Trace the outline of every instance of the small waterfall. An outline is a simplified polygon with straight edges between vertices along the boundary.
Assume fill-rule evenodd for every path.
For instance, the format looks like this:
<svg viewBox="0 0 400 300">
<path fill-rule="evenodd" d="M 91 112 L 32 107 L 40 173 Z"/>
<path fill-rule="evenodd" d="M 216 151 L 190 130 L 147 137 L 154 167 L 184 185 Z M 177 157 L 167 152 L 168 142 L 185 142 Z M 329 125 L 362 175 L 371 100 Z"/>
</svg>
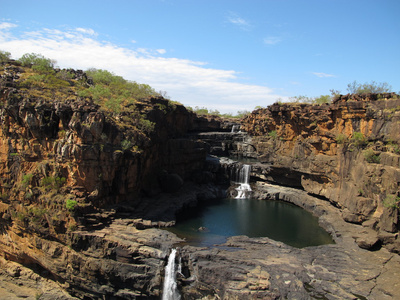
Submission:
<svg viewBox="0 0 400 300">
<path fill-rule="evenodd" d="M 233 125 L 231 131 L 231 133 L 235 133 L 239 131 L 240 125 Z"/>
<path fill-rule="evenodd" d="M 176 249 L 172 249 L 168 259 L 168 262 L 165 269 L 165 275 L 163 289 L 162 300 L 178 300 L 180 299 L 180 295 L 177 286 L 176 273 L 177 273 L 175 260 L 176 256 Z"/>
<path fill-rule="evenodd" d="M 238 178 L 237 182 L 241 185 L 236 189 L 238 192 L 236 199 L 246 199 L 251 192 L 252 190 L 249 184 L 251 167 L 252 166 L 244 164 L 240 169 L 238 173 Z"/>
</svg>

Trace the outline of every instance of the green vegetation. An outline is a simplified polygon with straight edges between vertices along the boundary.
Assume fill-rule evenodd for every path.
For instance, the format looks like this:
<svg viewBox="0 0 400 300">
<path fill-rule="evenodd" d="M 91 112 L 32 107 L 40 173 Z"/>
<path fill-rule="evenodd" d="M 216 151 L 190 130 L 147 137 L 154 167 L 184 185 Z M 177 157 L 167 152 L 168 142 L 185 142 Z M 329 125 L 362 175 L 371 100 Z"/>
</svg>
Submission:
<svg viewBox="0 0 400 300">
<path fill-rule="evenodd" d="M 278 138 L 277 137 L 277 131 L 275 130 L 268 132 L 268 136 L 274 139 Z"/>
<path fill-rule="evenodd" d="M 289 103 L 304 103 L 315 104 L 322 105 L 320 104 L 330 103 L 332 99 L 332 96 L 328 95 L 322 95 L 318 97 L 311 97 L 301 95 L 299 96 L 290 97 L 289 99 Z"/>
<path fill-rule="evenodd" d="M 130 149 L 134 146 L 134 143 L 130 142 L 132 141 L 127 140 L 123 140 L 121 143 L 122 150 L 125 151 L 126 151 Z"/>
<path fill-rule="evenodd" d="M 89 69 L 86 73 L 93 81 L 93 85 L 86 89 L 79 91 L 78 95 L 82 97 L 89 97 L 93 99 L 95 103 L 99 104 L 107 110 L 116 113 L 120 113 L 123 109 L 123 108 L 133 104 L 140 99 L 149 96 L 155 96 L 159 94 L 147 84 L 139 84 L 135 82 L 129 81 L 108 71 L 99 69 Z"/>
<path fill-rule="evenodd" d="M 336 140 L 337 144 L 344 144 L 348 141 L 348 137 L 344 134 L 340 134 L 342 133 L 338 134 L 336 137 Z"/>
<path fill-rule="evenodd" d="M 9 52 L 4 51 L 0 51 L 0 63 L 6 62 L 10 60 L 11 56 L 11 53 Z"/>
<path fill-rule="evenodd" d="M 360 148 L 367 144 L 367 140 L 364 135 L 360 132 L 354 132 L 352 137 L 351 140 L 352 143 L 355 147 Z"/>
<path fill-rule="evenodd" d="M 68 199 L 67 198 L 65 205 L 68 211 L 72 212 L 75 211 L 77 204 L 78 204 L 76 200 Z"/>
<path fill-rule="evenodd" d="M 55 100 L 63 102 L 72 101 L 79 99 L 91 101 L 98 105 L 105 115 L 110 120 L 125 133 L 125 139 L 131 140 L 136 144 L 136 138 L 142 139 L 154 131 L 155 124 L 147 119 L 147 110 L 143 109 L 142 100 L 149 97 L 157 97 L 161 95 L 148 85 L 126 80 L 122 77 L 106 70 L 96 69 L 90 69 L 83 73 L 72 70 L 61 70 L 55 67 L 56 61 L 35 53 L 26 53 L 17 61 L 24 69 L 15 81 L 20 94 L 33 105 L 39 101 L 50 102 Z M 178 102 L 168 101 L 164 104 L 158 104 L 158 108 L 166 114 L 171 110 L 175 110 Z M 0 61 L 8 61 L 11 55 L 9 52 L 0 51 Z M 41 187 L 50 188 L 58 183 L 48 183 L 46 178 Z M 67 133 L 63 130 L 59 130 L 58 138 L 64 138 Z M 10 154 L 17 157 L 20 153 Z"/>
<path fill-rule="evenodd" d="M 20 89 L 29 93 L 30 98 L 49 100 L 57 99 L 62 100 L 66 100 L 72 96 L 91 99 L 106 111 L 113 113 L 119 113 L 123 111 L 132 109 L 132 105 L 141 99 L 150 96 L 160 96 L 157 92 L 147 84 L 140 84 L 133 81 L 129 81 L 106 70 L 90 69 L 86 71 L 86 76 L 90 79 L 89 83 L 84 79 L 74 79 L 75 75 L 69 70 L 63 70 L 55 69 L 56 61 L 35 53 L 26 53 L 18 60 L 21 65 L 27 69 L 22 74 L 20 79 L 17 83 Z M 0 62 L 4 62 L 9 60 L 11 55 L 9 52 L 0 51 Z"/>
<path fill-rule="evenodd" d="M 59 190 L 66 182 L 66 178 L 64 177 L 57 177 L 47 176 L 49 177 L 44 177 L 41 181 L 41 186 L 46 190 L 52 189 Z"/>
<path fill-rule="evenodd" d="M 19 62 L 23 65 L 21 66 L 30 67 L 34 70 L 39 72 L 40 73 L 44 73 L 53 72 L 56 61 L 48 58 L 45 58 L 43 55 L 34 53 L 25 53 L 19 60 Z"/>
<path fill-rule="evenodd" d="M 250 112 L 245 110 L 243 111 L 237 111 L 237 113 L 238 114 L 234 115 L 231 113 L 221 114 L 218 110 L 214 110 L 203 107 L 201 108 L 197 106 L 193 109 L 192 107 L 187 107 L 187 109 L 192 111 L 196 113 L 198 115 L 210 115 L 223 117 L 228 118 L 242 118 L 249 114 Z"/>
<path fill-rule="evenodd" d="M 396 154 L 400 154 L 400 149 L 399 145 L 395 142 L 393 140 L 389 139 L 387 142 L 387 145 L 386 145 L 390 153 L 391 152 Z"/>
<path fill-rule="evenodd" d="M 46 210 L 48 209 L 36 207 L 33 207 L 28 209 L 28 212 L 31 216 L 30 220 L 34 223 L 38 223 L 39 222 L 44 218 L 48 211 Z"/>
<path fill-rule="evenodd" d="M 352 94 L 374 93 L 388 93 L 392 91 L 392 87 L 387 83 L 386 82 L 380 83 L 374 82 L 376 81 L 370 81 L 372 82 L 368 83 L 361 84 L 356 81 L 352 81 L 354 82 L 348 84 L 347 87 L 347 91 Z"/>
<path fill-rule="evenodd" d="M 392 91 L 392 87 L 388 83 L 384 82 L 382 83 L 378 83 L 374 81 L 367 83 L 361 84 L 356 81 L 348 84 L 347 87 L 347 91 L 352 94 L 377 93 L 375 94 L 385 93 L 389 93 Z M 338 90 L 332 89 L 330 91 L 331 95 L 322 95 L 318 97 L 310 97 L 302 95 L 291 97 L 289 98 L 288 103 L 301 103 L 316 104 L 320 105 L 322 104 L 329 103 L 336 97 L 342 93 Z M 276 103 L 281 104 L 284 102 L 279 98 Z"/>
<path fill-rule="evenodd" d="M 364 151 L 363 150 L 363 154 L 368 163 L 375 163 L 379 164 L 380 162 L 380 156 L 375 154 L 376 153 L 372 150 L 374 149 L 368 149 Z"/>
<path fill-rule="evenodd" d="M 400 208 L 400 197 L 395 195 L 387 195 L 383 202 L 384 207 L 398 209 Z"/>
<path fill-rule="evenodd" d="M 28 187 L 29 183 L 30 184 L 33 177 L 33 174 L 30 173 L 28 174 L 23 175 L 21 183 L 24 188 Z"/>
</svg>

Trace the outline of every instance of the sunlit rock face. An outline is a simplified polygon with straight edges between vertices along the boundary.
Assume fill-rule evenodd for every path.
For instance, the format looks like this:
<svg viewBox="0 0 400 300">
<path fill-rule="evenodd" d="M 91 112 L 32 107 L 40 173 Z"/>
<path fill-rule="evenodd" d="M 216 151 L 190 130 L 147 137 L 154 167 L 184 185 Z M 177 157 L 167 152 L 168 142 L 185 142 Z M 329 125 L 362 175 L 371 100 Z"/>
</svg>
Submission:
<svg viewBox="0 0 400 300">
<path fill-rule="evenodd" d="M 46 84 L 37 89 L 19 89 L 19 81 L 32 70 L 19 66 L 6 65 L 0 72 L 0 119 L 0 173 L 1 177 L 0 222 L 0 245 L 2 256 L 9 260 L 30 267 L 34 272 L 63 284 L 61 290 L 67 290 L 73 297 L 93 299 L 107 297 L 117 297 L 130 299 L 141 296 L 158 297 L 162 288 L 161 273 L 168 248 L 177 238 L 161 232 L 150 233 L 153 227 L 172 226 L 176 212 L 186 205 L 194 205 L 203 199 L 220 197 L 223 193 L 221 189 L 203 187 L 194 183 L 208 175 L 204 168 L 207 152 L 204 142 L 184 138 L 189 131 L 203 126 L 197 116 L 179 104 L 173 103 L 161 97 L 150 97 L 136 101 L 135 106 L 123 107 L 119 114 L 111 114 L 88 98 L 79 97 L 74 87 L 91 82 L 78 83 L 75 75 L 71 75 L 71 85 L 53 93 L 46 93 Z M 52 300 L 50 290 L 42 290 Z M 204 184 L 212 186 L 211 180 L 207 180 Z M 29 274 L 23 271 L 16 273 Z"/>
<path fill-rule="evenodd" d="M 390 205 L 390 199 L 397 199 L 400 179 L 400 100 L 397 94 L 367 94 L 338 96 L 332 104 L 315 105 L 307 104 L 275 104 L 267 108 L 255 110 L 242 121 L 242 128 L 251 136 L 252 144 L 255 148 L 261 163 L 253 166 L 253 173 L 262 179 L 293 187 L 301 188 L 312 194 L 325 198 L 341 209 L 343 219 L 376 230 L 379 240 L 393 251 L 400 252 L 400 245 L 396 237 L 399 228 L 398 211 L 394 205 Z M 369 247 L 363 243 L 363 247 Z"/>
</svg>

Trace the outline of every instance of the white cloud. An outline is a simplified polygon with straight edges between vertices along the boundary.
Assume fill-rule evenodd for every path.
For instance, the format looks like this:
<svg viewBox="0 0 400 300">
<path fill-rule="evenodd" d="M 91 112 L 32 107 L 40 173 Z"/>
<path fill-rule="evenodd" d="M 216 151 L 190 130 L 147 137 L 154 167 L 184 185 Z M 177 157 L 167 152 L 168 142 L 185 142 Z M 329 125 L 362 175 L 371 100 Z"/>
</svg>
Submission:
<svg viewBox="0 0 400 300">
<path fill-rule="evenodd" d="M 312 74 L 320 78 L 323 78 L 336 77 L 335 75 L 331 74 L 324 73 L 318 72 L 312 72 Z"/>
<path fill-rule="evenodd" d="M 282 40 L 282 38 L 274 36 L 270 36 L 265 38 L 264 38 L 263 42 L 265 43 L 263 44 L 271 45 L 275 45 L 281 42 Z"/>
<path fill-rule="evenodd" d="M 4 22 L 0 23 L 0 42 L 3 39 L 7 39 L 11 38 L 11 36 L 9 32 L 9 30 L 15 27 L 17 27 L 17 25 L 12 23 L 7 22 Z M 4 50 L 5 49 L 0 49 L 0 50 Z M 0 46 L 1 48 L 1 44 Z"/>
<path fill-rule="evenodd" d="M 164 49 L 157 49 L 156 52 L 160 54 L 165 54 L 166 52 L 166 50 Z"/>
<path fill-rule="evenodd" d="M 78 29 L 65 31 L 45 29 L 41 31 L 27 32 L 20 36 L 1 35 L 4 30 L 0 30 L 0 38 L 1 50 L 10 51 L 14 58 L 18 58 L 28 52 L 40 53 L 46 57 L 56 60 L 58 65 L 63 68 L 73 68 L 85 70 L 92 67 L 111 71 L 129 80 L 148 84 L 157 90 L 166 91 L 170 98 L 189 106 L 206 107 L 224 112 L 230 112 L 235 113 L 239 110 L 250 110 L 257 106 L 266 106 L 276 101 L 281 96 L 275 94 L 273 90 L 265 86 L 249 84 L 239 82 L 238 71 L 209 68 L 205 62 L 194 61 L 186 59 L 159 57 L 167 52 L 163 49 L 145 49 L 141 48 L 133 49 L 124 48 L 108 42 L 100 41 L 96 38 L 95 33 L 89 29 L 82 30 Z M 0 24 L 0 28 L 7 29 L 12 27 Z"/>
<path fill-rule="evenodd" d="M 97 34 L 93 29 L 87 28 L 76 28 L 76 31 L 81 32 L 81 33 L 93 36 L 97 36 Z"/>
<path fill-rule="evenodd" d="M 240 17 L 237 13 L 231 12 L 229 12 L 229 14 L 227 18 L 228 22 L 235 25 L 239 26 L 242 29 L 249 29 L 250 27 L 250 23 L 244 19 Z"/>
<path fill-rule="evenodd" d="M 2 23 L 0 23 L 0 30 L 5 30 L 10 29 L 16 27 L 17 27 L 17 25 L 12 23 L 4 22 Z"/>
</svg>

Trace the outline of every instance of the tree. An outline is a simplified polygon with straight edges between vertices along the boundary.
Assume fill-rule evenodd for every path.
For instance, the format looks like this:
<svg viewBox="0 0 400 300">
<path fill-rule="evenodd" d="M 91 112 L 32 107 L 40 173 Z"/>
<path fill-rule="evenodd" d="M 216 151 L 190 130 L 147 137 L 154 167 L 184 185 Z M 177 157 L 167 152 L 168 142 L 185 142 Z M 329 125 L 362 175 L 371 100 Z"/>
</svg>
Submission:
<svg viewBox="0 0 400 300">
<path fill-rule="evenodd" d="M 236 117 L 241 118 L 245 117 L 246 115 L 250 114 L 250 112 L 246 110 L 242 110 L 244 111 L 237 111 L 237 113 Z"/>
<path fill-rule="evenodd" d="M 301 96 L 297 96 L 291 97 L 289 98 L 291 102 L 298 103 L 320 104 L 328 103 L 331 102 L 332 98 L 331 96 L 327 95 L 322 95 L 318 97 L 311 97 L 300 95 Z"/>
<path fill-rule="evenodd" d="M 289 98 L 289 101 L 295 103 L 313 103 L 313 99 L 307 96 L 301 95 L 297 96 L 294 96 Z"/>
<path fill-rule="evenodd" d="M 10 60 L 11 56 L 11 53 L 10 52 L 2 51 L 0 49 L 0 63 L 6 62 Z"/>
<path fill-rule="evenodd" d="M 43 55 L 34 53 L 25 53 L 19 60 L 22 65 L 27 67 L 31 67 L 35 70 L 42 73 L 45 73 L 50 71 L 53 70 L 56 61 L 45 57 Z"/>
<path fill-rule="evenodd" d="M 321 96 L 314 99 L 313 102 L 317 104 L 321 104 L 330 103 L 332 99 L 333 98 L 329 95 L 321 95 Z"/>
<path fill-rule="evenodd" d="M 347 91 L 352 94 L 374 93 L 388 93 L 392 91 L 392 87 L 387 83 L 386 82 L 380 83 L 374 82 L 376 81 L 370 81 L 372 82 L 368 83 L 361 84 L 356 81 L 353 82 L 348 84 L 347 87 Z"/>
</svg>

